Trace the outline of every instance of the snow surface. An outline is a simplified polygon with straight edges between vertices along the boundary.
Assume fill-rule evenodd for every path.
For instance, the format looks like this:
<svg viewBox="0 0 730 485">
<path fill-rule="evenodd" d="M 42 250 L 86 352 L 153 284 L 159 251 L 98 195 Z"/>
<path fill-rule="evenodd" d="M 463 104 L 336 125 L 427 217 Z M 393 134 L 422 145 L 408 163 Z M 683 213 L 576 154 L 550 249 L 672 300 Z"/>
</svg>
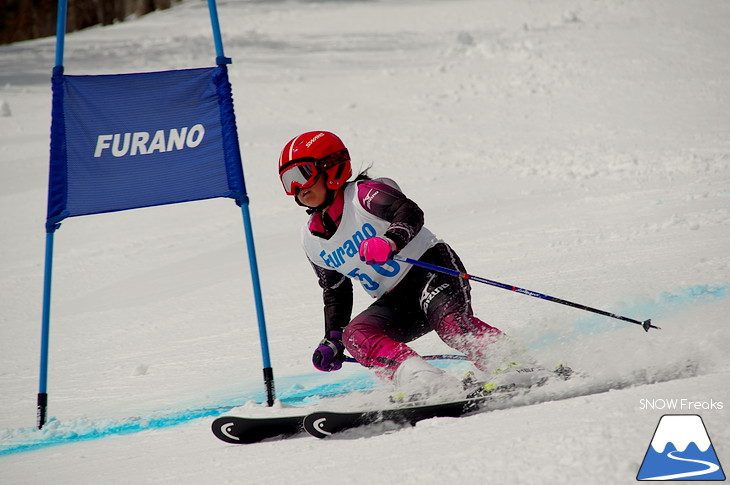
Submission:
<svg viewBox="0 0 730 485">
<path fill-rule="evenodd" d="M 240 212 L 229 199 L 71 219 L 56 233 L 49 386 L 51 421 L 42 432 L 34 431 L 39 359 L 51 74 L 56 41 L 50 37 L 0 47 L 0 451 L 0 484 L 313 483 L 336 479 L 351 484 L 505 483 L 632 484 L 662 414 L 701 414 L 721 463 L 730 467 L 730 242 L 730 3 L 720 0 L 467 0 L 295 1 L 221 1 L 219 11 L 234 92 L 278 394 L 284 401 L 271 409 L 262 406 L 261 361 Z M 322 331 L 320 291 L 297 240 L 305 214 L 282 193 L 275 168 L 279 150 L 289 138 L 309 129 L 330 129 L 346 140 L 358 168 L 373 164 L 372 174 L 392 177 L 425 209 L 428 227 L 455 246 L 471 273 L 641 319 L 650 318 L 663 329 L 646 333 L 639 327 L 483 285 L 473 288 L 476 313 L 526 344 L 544 361 L 565 361 L 588 376 L 545 389 L 515 407 L 458 419 L 436 418 L 396 432 L 384 425 L 321 441 L 307 437 L 230 447 L 209 432 L 213 416 L 226 412 L 265 414 L 292 413 L 292 404 L 316 405 L 317 399 L 298 401 L 291 397 L 331 383 L 367 385 L 370 374 L 354 365 L 331 375 L 314 372 L 309 360 Z M 68 74 L 118 73 L 210 66 L 215 56 L 205 2 L 188 0 L 173 8 L 123 23 L 67 35 L 65 65 Z M 414 344 L 424 353 L 447 353 L 448 348 L 431 335 Z M 363 291 L 355 293 L 358 308 L 369 303 Z M 355 395 L 347 405 L 364 405 L 365 398 Z"/>
</svg>

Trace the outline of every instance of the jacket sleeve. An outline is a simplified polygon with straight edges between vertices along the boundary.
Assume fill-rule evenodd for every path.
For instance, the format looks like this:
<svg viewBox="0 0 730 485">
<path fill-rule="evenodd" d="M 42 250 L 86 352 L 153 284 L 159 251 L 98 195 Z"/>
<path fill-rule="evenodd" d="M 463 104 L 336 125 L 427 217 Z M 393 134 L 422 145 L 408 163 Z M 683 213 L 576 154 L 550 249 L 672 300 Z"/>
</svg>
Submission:
<svg viewBox="0 0 730 485">
<path fill-rule="evenodd" d="M 398 190 L 384 183 L 373 180 L 374 181 L 361 182 L 358 186 L 358 198 L 364 209 L 374 215 L 391 223 L 384 235 L 394 241 L 399 251 L 406 246 L 418 233 L 424 225 L 424 213 L 418 205 Z"/>
<path fill-rule="evenodd" d="M 351 317 L 353 305 L 353 298 L 352 283 L 349 278 L 333 270 L 325 269 L 310 262 L 318 278 L 320 286 L 323 290 L 324 313 L 325 329 L 325 336 L 328 336 L 330 331 L 343 331 L 344 327 L 349 323 Z"/>
</svg>

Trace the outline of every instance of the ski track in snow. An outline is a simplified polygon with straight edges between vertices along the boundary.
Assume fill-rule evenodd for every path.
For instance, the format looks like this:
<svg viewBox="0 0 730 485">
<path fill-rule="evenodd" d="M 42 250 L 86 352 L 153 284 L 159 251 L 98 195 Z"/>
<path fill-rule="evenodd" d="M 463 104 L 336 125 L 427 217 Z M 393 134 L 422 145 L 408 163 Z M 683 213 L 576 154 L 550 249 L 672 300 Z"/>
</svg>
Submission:
<svg viewBox="0 0 730 485">
<path fill-rule="evenodd" d="M 181 425 L 193 420 L 220 416 L 225 414 L 247 416 L 281 414 L 295 414 L 317 410 L 337 410 L 368 409 L 368 401 L 375 409 L 387 403 L 388 389 L 377 391 L 383 387 L 368 378 L 359 380 L 351 378 L 348 382 L 318 386 L 306 391 L 280 397 L 280 402 L 275 411 L 253 403 L 265 401 L 266 397 L 262 392 L 249 397 L 249 405 L 242 407 L 236 407 L 230 403 L 220 403 L 197 409 L 183 409 L 171 412 L 152 413 L 145 416 L 130 417 L 115 421 L 80 419 L 65 423 L 52 420 L 43 430 L 29 429 L 5 430 L 0 451 L 0 456 L 31 451 L 46 447 L 104 438 Z M 572 382 L 558 382 L 533 390 L 525 395 L 513 397 L 507 402 L 496 401 L 485 406 L 483 412 L 537 404 L 542 402 L 567 399 L 630 387 L 691 377 L 697 374 L 697 364 L 693 362 L 684 362 L 670 369 L 655 370 L 648 374 L 637 374 L 621 380 L 603 382 L 576 376 Z M 298 383 L 307 383 L 307 376 L 299 376 Z M 448 370 L 448 362 L 441 362 L 439 366 Z M 367 395 L 360 395 L 358 391 L 365 391 Z"/>
<path fill-rule="evenodd" d="M 40 448 L 103 438 L 180 425 L 193 420 L 237 413 L 250 416 L 252 412 L 270 414 L 269 410 L 255 409 L 267 398 L 261 390 L 239 399 L 249 402 L 249 407 L 237 408 L 230 399 L 224 402 L 206 403 L 204 407 L 152 412 L 142 416 L 132 416 L 117 420 L 91 420 L 83 418 L 65 423 L 52 421 L 41 431 L 26 428 L 5 431 L 0 456 L 36 450 Z M 367 408 L 368 401 L 377 407 L 379 401 L 358 396 L 359 391 L 367 392 L 383 388 L 369 373 L 354 371 L 345 380 L 339 381 L 335 373 L 335 382 L 311 386 L 312 376 L 302 375 L 282 378 L 277 383 L 292 386 L 279 396 L 280 404 L 286 407 L 285 414 L 319 409 L 334 410 L 346 410 L 354 408 Z M 688 360 L 674 364 L 668 368 L 646 368 L 627 376 L 611 376 L 607 381 L 577 376 L 574 381 L 567 384 L 537 389 L 525 396 L 512 399 L 506 404 L 493 404 L 484 409 L 490 411 L 606 392 L 631 387 L 692 377 L 698 374 L 699 362 Z M 434 364 L 457 375 L 463 375 L 470 367 L 469 362 L 439 361 Z M 582 333 L 595 334 L 597 330 L 589 325 L 575 326 Z M 337 400 L 322 400 L 322 398 L 346 395 L 353 392 L 356 397 Z M 715 297 L 718 292 L 693 289 L 688 294 L 707 293 Z M 536 349 L 545 345 L 545 339 L 528 347 Z M 255 389 L 257 384 L 249 382 L 246 387 Z M 387 389 L 384 394 L 375 394 L 382 400 L 387 394 Z M 607 332 L 605 325 L 598 333 Z M 676 302 L 677 298 L 673 295 L 672 300 Z"/>
</svg>

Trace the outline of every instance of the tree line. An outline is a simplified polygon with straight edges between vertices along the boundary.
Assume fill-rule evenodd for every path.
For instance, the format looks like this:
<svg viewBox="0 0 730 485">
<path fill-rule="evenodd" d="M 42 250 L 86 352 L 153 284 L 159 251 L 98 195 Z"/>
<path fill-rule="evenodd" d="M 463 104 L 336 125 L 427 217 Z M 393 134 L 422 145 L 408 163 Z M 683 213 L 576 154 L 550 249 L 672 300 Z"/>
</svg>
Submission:
<svg viewBox="0 0 730 485">
<path fill-rule="evenodd" d="M 0 0 L 0 45 L 30 39 L 55 35 L 56 31 L 57 12 L 58 0 Z M 181 0 L 68 0 L 67 7 L 67 23 L 66 32 L 71 32 L 96 25 L 107 25 L 117 22 L 123 21 L 131 15 L 140 16 L 153 11 L 168 8 Z"/>
</svg>

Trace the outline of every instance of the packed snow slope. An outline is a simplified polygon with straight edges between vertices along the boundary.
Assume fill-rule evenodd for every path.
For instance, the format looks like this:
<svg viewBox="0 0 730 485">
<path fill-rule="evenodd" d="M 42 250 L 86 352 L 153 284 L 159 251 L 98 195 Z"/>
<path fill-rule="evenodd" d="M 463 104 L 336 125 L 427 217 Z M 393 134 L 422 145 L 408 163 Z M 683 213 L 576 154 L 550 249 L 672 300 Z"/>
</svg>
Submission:
<svg viewBox="0 0 730 485">
<path fill-rule="evenodd" d="M 228 1 L 218 4 L 235 101 L 279 402 L 274 410 L 264 408 L 258 335 L 240 211 L 231 200 L 218 200 L 71 219 L 56 233 L 49 385 L 51 420 L 44 431 L 34 431 L 39 356 L 50 109 L 50 77 L 56 43 L 49 37 L 0 47 L 0 484 L 289 483 L 306 484 L 338 479 L 353 484 L 526 483 L 606 484 L 633 483 L 662 414 L 700 414 L 727 475 L 730 464 L 730 82 L 730 3 L 720 0 L 530 0 Z M 321 292 L 299 246 L 299 228 L 307 216 L 282 192 L 275 168 L 279 150 L 292 136 L 313 129 L 330 129 L 345 139 L 358 170 L 372 165 L 371 175 L 392 177 L 425 211 L 428 228 L 457 248 L 470 273 L 644 320 L 650 318 L 663 329 L 645 333 L 640 327 L 483 285 L 473 287 L 476 314 L 521 341 L 545 362 L 566 361 L 587 376 L 543 392 L 540 401 L 460 419 L 432 419 L 398 432 L 374 427 L 323 441 L 305 437 L 234 447 L 215 440 L 209 429 L 213 416 L 228 412 L 267 414 L 291 412 L 290 405 L 315 405 L 317 400 L 291 397 L 366 381 L 369 373 L 353 364 L 332 376 L 313 371 L 310 354 L 322 335 Z M 122 73 L 211 66 L 215 57 L 206 3 L 187 0 L 170 10 L 66 36 L 65 68 L 68 74 Z M 413 344 L 424 353 L 449 352 L 434 336 L 427 336 Z M 362 290 L 355 292 L 358 309 L 370 303 Z"/>
</svg>

